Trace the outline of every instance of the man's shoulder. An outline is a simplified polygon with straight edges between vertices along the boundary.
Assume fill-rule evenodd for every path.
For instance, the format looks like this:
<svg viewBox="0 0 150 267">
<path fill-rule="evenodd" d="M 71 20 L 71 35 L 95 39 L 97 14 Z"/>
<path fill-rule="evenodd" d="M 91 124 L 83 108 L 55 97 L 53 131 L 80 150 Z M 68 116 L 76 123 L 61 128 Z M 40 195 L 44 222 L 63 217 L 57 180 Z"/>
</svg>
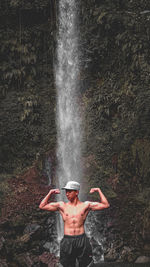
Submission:
<svg viewBox="0 0 150 267">
<path fill-rule="evenodd" d="M 60 201 L 56 203 L 59 203 L 60 206 L 64 206 L 66 203 L 62 201 Z"/>
<path fill-rule="evenodd" d="M 62 211 L 65 209 L 65 202 L 61 201 L 59 201 L 57 202 L 58 208 L 59 209 Z"/>
<path fill-rule="evenodd" d="M 90 201 L 85 201 L 84 204 L 85 206 L 89 206 L 90 205 Z"/>
</svg>

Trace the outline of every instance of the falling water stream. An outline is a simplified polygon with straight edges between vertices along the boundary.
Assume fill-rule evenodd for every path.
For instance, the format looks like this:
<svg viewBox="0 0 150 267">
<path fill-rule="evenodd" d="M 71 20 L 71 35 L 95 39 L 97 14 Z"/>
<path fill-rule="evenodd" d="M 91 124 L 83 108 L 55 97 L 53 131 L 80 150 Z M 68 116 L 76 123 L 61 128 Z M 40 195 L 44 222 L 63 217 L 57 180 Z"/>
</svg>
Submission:
<svg viewBox="0 0 150 267">
<path fill-rule="evenodd" d="M 78 38 L 78 33 L 77 29 L 78 19 L 77 15 L 78 11 L 78 5 L 76 0 L 59 0 L 58 22 L 57 45 L 56 55 L 55 78 L 57 93 L 57 159 L 58 157 L 57 183 L 58 189 L 65 185 L 67 181 L 72 180 L 82 182 L 81 150 L 82 132 L 82 120 L 81 116 L 78 102 L 79 76 L 79 55 L 81 56 L 79 52 L 78 45 L 79 45 Z M 57 217 L 57 234 L 58 244 L 63 235 L 63 223 L 61 218 L 59 215 L 59 220 Z M 89 236 L 91 231 L 93 221 L 89 218 L 91 227 L 86 226 Z M 61 192 L 60 199 L 58 196 L 58 200 L 64 198 L 63 192 Z"/>
<path fill-rule="evenodd" d="M 58 166 L 57 177 L 59 177 L 58 182 L 58 187 L 60 188 L 65 185 L 66 182 L 70 180 L 81 181 L 81 174 L 82 174 L 80 161 L 81 157 L 81 117 L 79 113 L 78 97 L 77 93 L 78 89 L 79 61 L 78 57 L 79 55 L 78 47 L 77 24 L 77 4 L 75 0 L 60 0 L 59 3 L 59 9 L 58 16 L 59 20 L 58 24 L 57 47 L 57 60 L 56 64 L 55 73 L 57 92 L 57 150 Z M 61 221 L 57 226 L 57 231 L 59 236 L 58 239 L 60 239 L 63 233 Z"/>
</svg>

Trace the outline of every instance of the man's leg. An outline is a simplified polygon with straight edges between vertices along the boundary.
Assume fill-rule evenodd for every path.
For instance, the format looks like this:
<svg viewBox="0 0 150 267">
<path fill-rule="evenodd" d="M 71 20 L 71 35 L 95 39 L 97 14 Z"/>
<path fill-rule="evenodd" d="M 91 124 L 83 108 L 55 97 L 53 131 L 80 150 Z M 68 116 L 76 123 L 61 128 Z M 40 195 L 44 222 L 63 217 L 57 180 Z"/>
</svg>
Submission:
<svg viewBox="0 0 150 267">
<path fill-rule="evenodd" d="M 65 237 L 61 240 L 60 245 L 60 263 L 61 263 L 63 267 L 75 267 L 76 259 L 73 254 L 72 251 L 73 249 L 72 244 L 72 240 L 69 238 L 65 238 Z"/>
<path fill-rule="evenodd" d="M 85 235 L 83 244 L 81 250 L 80 248 L 80 252 L 78 256 L 79 266 L 80 267 L 87 267 L 92 261 L 92 248 L 90 243 L 89 240 L 86 235 Z"/>
</svg>

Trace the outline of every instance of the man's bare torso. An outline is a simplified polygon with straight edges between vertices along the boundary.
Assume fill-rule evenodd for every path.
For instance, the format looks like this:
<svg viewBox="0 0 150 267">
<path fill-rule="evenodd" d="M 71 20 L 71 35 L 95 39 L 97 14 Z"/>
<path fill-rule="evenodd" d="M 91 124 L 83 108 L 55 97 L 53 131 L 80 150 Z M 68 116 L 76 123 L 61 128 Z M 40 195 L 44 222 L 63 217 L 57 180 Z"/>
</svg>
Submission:
<svg viewBox="0 0 150 267">
<path fill-rule="evenodd" d="M 59 202 L 52 202 L 48 203 L 49 197 L 53 194 L 60 194 L 60 190 L 58 189 L 51 189 L 49 192 L 41 202 L 39 206 L 42 210 L 43 209 L 51 211 L 59 211 L 62 216 L 64 223 L 64 234 L 67 235 L 75 236 L 76 235 L 80 235 L 84 233 L 84 223 L 87 216 L 90 210 L 94 211 L 95 210 L 101 210 L 109 207 L 109 204 L 106 198 L 100 189 L 101 188 L 91 188 L 90 193 L 98 192 L 101 200 L 101 202 L 90 202 L 92 201 L 81 202 L 78 197 L 79 192 L 78 190 L 66 189 L 66 196 L 69 202 L 66 203 L 61 201 Z"/>
<path fill-rule="evenodd" d="M 89 211 L 88 207 L 88 203 L 86 202 L 82 203 L 84 202 L 77 201 L 79 202 L 75 205 L 71 204 L 70 202 L 68 203 L 61 202 L 60 209 L 61 210 L 59 210 L 62 216 L 64 223 L 64 234 L 67 235 L 79 235 L 84 233 L 84 223 L 86 218 Z"/>
</svg>

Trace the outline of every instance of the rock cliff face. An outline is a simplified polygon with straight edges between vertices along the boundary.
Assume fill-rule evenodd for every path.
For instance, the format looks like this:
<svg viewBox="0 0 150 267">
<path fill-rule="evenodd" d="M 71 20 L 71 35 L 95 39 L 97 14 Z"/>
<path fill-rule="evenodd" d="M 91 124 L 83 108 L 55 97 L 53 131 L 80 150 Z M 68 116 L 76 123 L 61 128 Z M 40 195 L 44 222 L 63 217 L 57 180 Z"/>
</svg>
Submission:
<svg viewBox="0 0 150 267">
<path fill-rule="evenodd" d="M 80 2 L 79 18 L 80 28 L 78 29 L 80 38 L 79 46 L 82 56 L 79 80 L 80 84 L 79 97 L 79 104 L 84 117 L 83 156 L 85 194 L 87 198 L 90 187 L 100 186 L 108 198 L 111 205 L 109 209 L 97 215 L 98 232 L 102 236 L 105 261 L 135 262 L 139 255 L 148 257 L 150 253 L 150 222 L 149 218 L 150 214 L 150 178 L 150 118 L 150 92 L 149 88 L 150 80 L 149 40 L 150 36 L 150 1 L 118 1 L 106 1 L 89 0 Z M 0 68 L 2 72 L 0 88 L 0 126 L 1 130 L 0 175 L 0 195 L 1 221 L 0 230 L 1 234 L 0 245 L 0 250 L 2 254 L 2 266 L 41 266 L 37 264 L 56 265 L 57 259 L 50 248 L 57 244 L 51 243 L 55 238 L 55 216 L 49 214 L 38 209 L 39 202 L 49 189 L 47 185 L 50 179 L 51 183 L 55 185 L 55 176 L 56 162 L 55 158 L 56 142 L 56 125 L 55 121 L 56 103 L 56 91 L 54 81 L 54 66 L 56 42 L 56 20 L 59 15 L 56 1 L 39 0 L 25 1 L 9 0 L 1 2 L 1 21 L 0 34 L 2 38 L 1 47 L 1 59 Z M 45 161 L 50 156 L 51 164 L 46 168 Z M 143 261 L 150 259 L 142 257 Z"/>
</svg>

